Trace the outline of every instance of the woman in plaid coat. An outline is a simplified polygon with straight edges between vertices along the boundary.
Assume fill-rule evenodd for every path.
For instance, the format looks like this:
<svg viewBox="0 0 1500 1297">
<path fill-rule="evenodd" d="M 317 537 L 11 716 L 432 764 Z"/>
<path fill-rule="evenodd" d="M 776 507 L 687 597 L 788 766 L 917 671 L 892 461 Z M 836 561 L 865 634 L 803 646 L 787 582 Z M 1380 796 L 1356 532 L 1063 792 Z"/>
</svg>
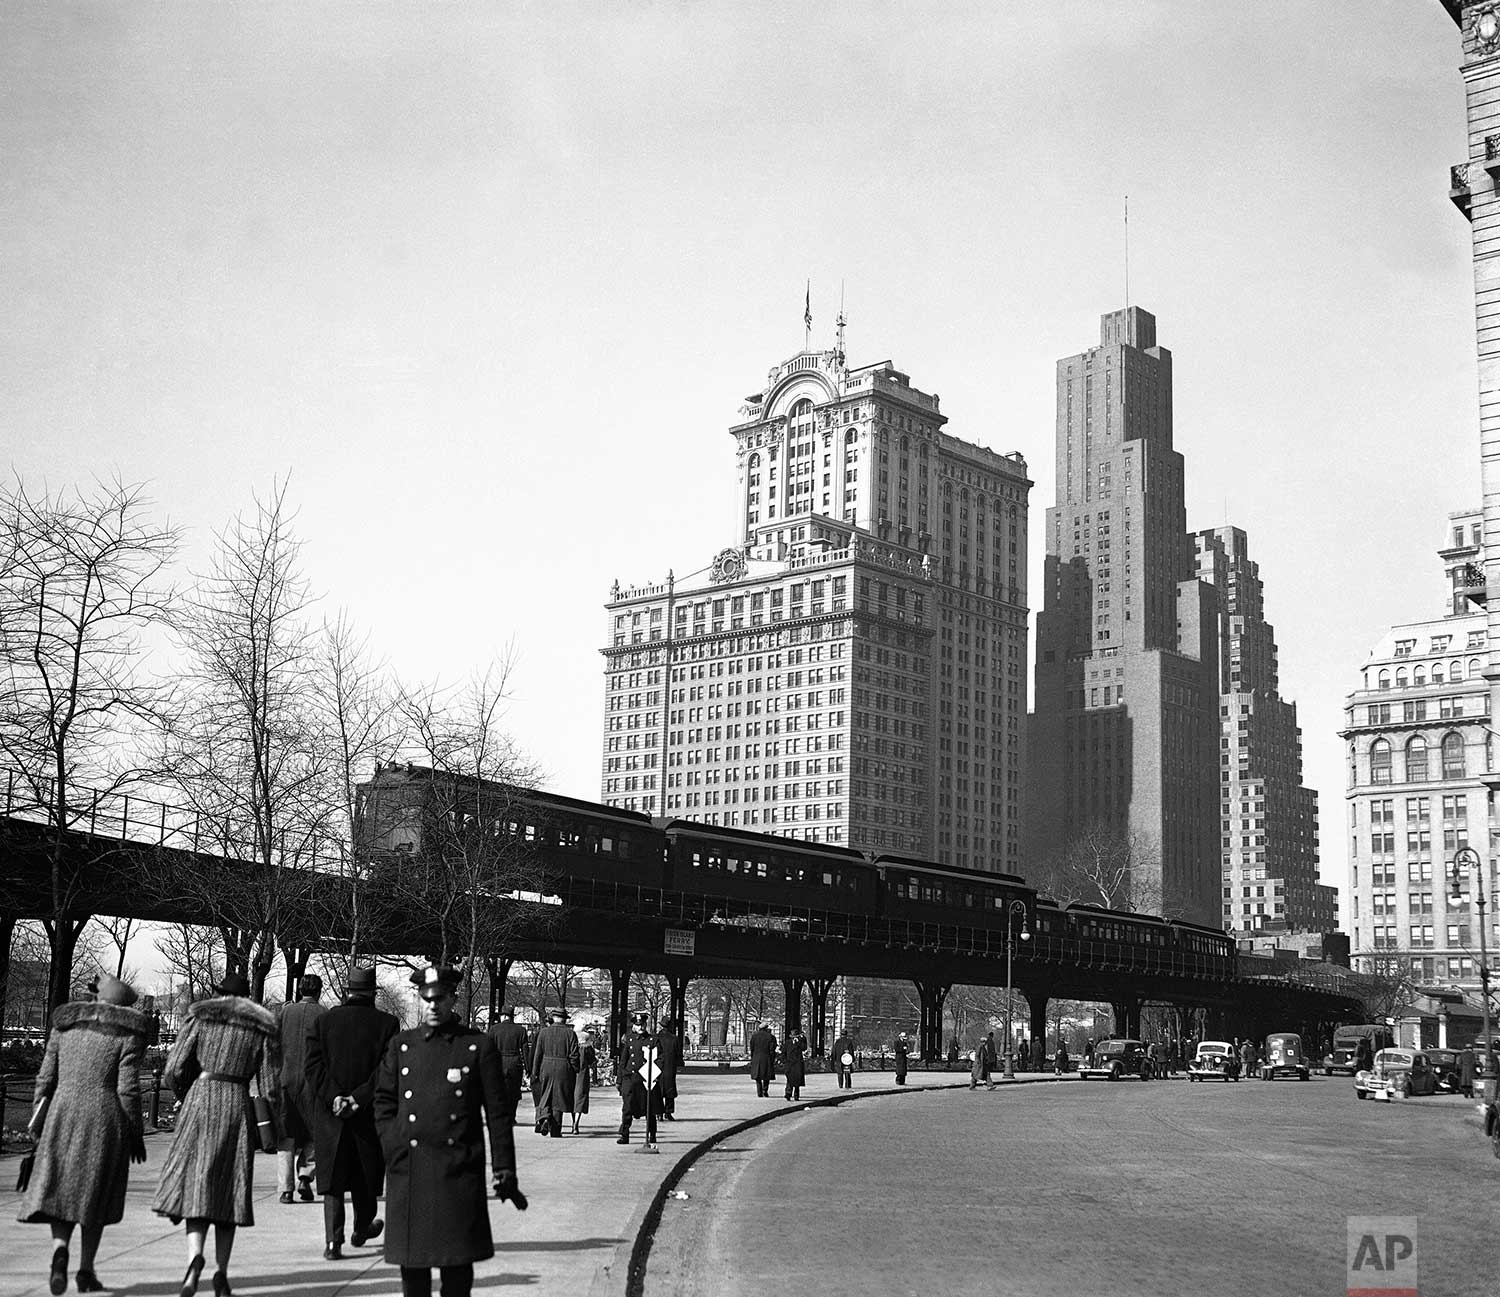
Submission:
<svg viewBox="0 0 1500 1297">
<path fill-rule="evenodd" d="M 215 1294 L 228 1294 L 227 1268 L 237 1225 L 252 1225 L 254 1122 L 250 1101 L 250 1084 L 275 1108 L 279 1093 L 279 1052 L 277 1023 L 272 1013 L 249 999 L 249 983 L 241 975 L 228 975 L 217 989 L 220 995 L 190 1007 L 187 1022 L 168 1060 L 167 1079 L 176 1091 L 187 1088 L 172 1145 L 164 1164 L 152 1209 L 176 1223 L 186 1218 L 190 1262 L 181 1289 L 182 1297 L 191 1297 L 204 1263 L 203 1255 L 208 1225 L 215 1225 L 216 1261 Z"/>
<path fill-rule="evenodd" d="M 81 1240 L 77 1285 L 80 1293 L 103 1290 L 92 1268 L 104 1226 L 122 1220 L 130 1162 L 145 1159 L 138 1070 L 147 1026 L 145 1016 L 129 1006 L 137 997 L 134 989 L 109 975 L 98 982 L 98 1002 L 70 1002 L 53 1013 L 52 1029 L 36 1083 L 36 1163 L 17 1219 L 50 1225 L 54 1242 L 49 1288 L 54 1295 L 66 1290 L 69 1242 L 75 1225 L 80 1226 Z"/>
</svg>

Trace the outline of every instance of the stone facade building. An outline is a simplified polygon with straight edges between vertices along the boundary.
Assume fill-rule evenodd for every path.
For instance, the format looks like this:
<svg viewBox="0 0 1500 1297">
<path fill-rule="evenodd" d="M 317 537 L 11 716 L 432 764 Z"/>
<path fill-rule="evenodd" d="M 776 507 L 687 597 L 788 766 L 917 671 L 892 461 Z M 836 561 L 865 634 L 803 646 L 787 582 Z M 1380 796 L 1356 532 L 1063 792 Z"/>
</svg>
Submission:
<svg viewBox="0 0 1500 1297">
<path fill-rule="evenodd" d="M 1214 592 L 1194 577 L 1193 544 L 1186 528 L 1182 455 L 1173 448 L 1171 354 L 1156 342 L 1156 321 L 1146 310 L 1131 307 L 1102 316 L 1099 346 L 1058 362 L 1056 424 L 1056 504 L 1047 511 L 1044 604 L 1038 620 L 1034 710 L 1030 727 L 1029 837 L 1033 859 L 1058 859 L 1081 830 L 1114 836 L 1129 844 L 1137 905 L 1217 927 L 1221 920 L 1219 851 L 1217 604 Z"/>
<path fill-rule="evenodd" d="M 1490 660 L 1488 618 L 1454 597 L 1454 569 L 1484 559 L 1479 511 L 1452 513 L 1440 552 L 1445 568 L 1442 617 L 1390 627 L 1362 669 L 1359 686 L 1345 699 L 1346 742 L 1352 960 L 1355 968 L 1386 966 L 1391 958 L 1407 961 L 1418 980 L 1460 984 L 1476 980 L 1478 943 L 1472 874 L 1461 870 L 1462 897 L 1451 900 L 1449 869 L 1456 850 L 1473 845 L 1485 858 L 1485 890 L 1492 895 L 1495 880 L 1488 784 L 1495 779 L 1490 688 L 1485 676 Z"/>
<path fill-rule="evenodd" d="M 1318 794 L 1302 784 L 1302 748 L 1295 704 L 1280 698 L 1275 629 L 1265 620 L 1263 586 L 1243 530 L 1228 526 L 1200 531 L 1194 538 L 1198 578 L 1214 589 L 1218 599 L 1221 857 L 1223 872 L 1222 926 L 1238 934 L 1332 932 L 1337 925 L 1337 889 L 1318 882 Z"/>
<path fill-rule="evenodd" d="M 907 854 L 979 869 L 1015 871 L 1020 863 L 1024 790 L 1027 474 L 1025 462 L 950 435 L 937 397 L 919 390 L 888 362 L 851 369 L 837 351 L 804 351 L 770 371 L 764 389 L 747 398 L 733 428 L 738 464 L 738 541 L 684 578 L 614 590 L 609 600 L 602 800 L 611 805 L 874 851 Z"/>
</svg>

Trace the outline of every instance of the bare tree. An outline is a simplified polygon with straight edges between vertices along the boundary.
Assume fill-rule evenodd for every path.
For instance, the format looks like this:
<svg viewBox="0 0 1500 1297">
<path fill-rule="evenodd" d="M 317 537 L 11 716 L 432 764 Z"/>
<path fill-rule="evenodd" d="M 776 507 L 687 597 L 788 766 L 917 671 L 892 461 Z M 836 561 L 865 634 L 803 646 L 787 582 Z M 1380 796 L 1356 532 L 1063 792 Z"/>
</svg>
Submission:
<svg viewBox="0 0 1500 1297">
<path fill-rule="evenodd" d="M 69 972 L 88 914 L 79 911 L 87 856 L 70 848 L 69 837 L 98 799 L 129 790 L 152 772 L 141 765 L 141 731 L 163 722 L 165 696 L 143 671 L 145 639 L 172 620 L 175 596 L 166 575 L 178 549 L 178 532 L 153 520 L 143 488 L 112 482 L 67 492 L 34 491 L 18 478 L 0 491 L 0 755 L 8 766 L 13 811 L 19 799 L 46 820 L 43 846 L 48 883 L 43 924 L 50 946 L 49 1005 L 54 1008 L 69 996 Z M 20 895 L 14 879 L 0 890 L 11 899 Z"/>
<path fill-rule="evenodd" d="M 1364 976 L 1351 986 L 1364 1002 L 1373 1021 L 1380 1022 L 1401 1017 L 1414 1002 L 1418 992 L 1418 979 L 1412 974 L 1412 952 L 1403 948 L 1381 947 L 1355 953 L 1350 963 Z"/>
<path fill-rule="evenodd" d="M 365 937 L 366 912 L 373 900 L 366 868 L 352 850 L 355 823 L 357 782 L 374 765 L 393 756 L 401 738 L 401 727 L 394 705 L 395 694 L 383 662 L 373 660 L 366 637 L 359 634 L 342 609 L 333 621 L 324 621 L 314 657 L 313 688 L 319 744 L 330 755 L 325 767 L 330 785 L 325 793 L 337 807 L 339 866 L 349 900 L 349 959 L 360 955 Z"/>
<path fill-rule="evenodd" d="M 536 820 L 525 792 L 536 784 L 536 768 L 523 757 L 501 725 L 508 700 L 509 659 L 497 661 L 458 690 L 429 685 L 403 690 L 397 704 L 405 735 L 404 750 L 419 760 L 428 782 L 421 851 L 398 857 L 382 877 L 389 892 L 400 897 L 409 927 L 425 926 L 431 949 L 425 952 L 445 962 L 477 966 L 487 955 L 504 954 L 522 928 L 533 938 L 547 929 L 556 907 L 541 904 L 545 881 L 537 851 L 519 827 Z"/>
<path fill-rule="evenodd" d="M 1080 902 L 1120 911 L 1175 916 L 1177 908 L 1163 906 L 1164 896 L 1159 881 L 1159 858 L 1149 841 L 1139 834 L 1120 831 L 1098 822 L 1080 829 L 1059 853 L 1044 861 L 1030 881 L 1042 892 L 1065 904 Z"/>
<path fill-rule="evenodd" d="M 142 921 L 128 916 L 95 916 L 94 923 L 111 954 L 114 976 L 124 979 L 127 952 L 130 942 L 141 933 L 144 926 Z"/>
<path fill-rule="evenodd" d="M 221 936 L 216 928 L 178 923 L 160 926 L 154 933 L 158 954 L 166 969 L 174 991 L 180 994 L 187 1005 L 211 994 L 223 970 L 223 952 Z"/>
<path fill-rule="evenodd" d="M 167 740 L 172 777 L 198 815 L 200 845 L 214 848 L 193 871 L 173 870 L 161 880 L 177 901 L 212 918 L 221 935 L 228 969 L 249 975 L 254 996 L 260 999 L 278 948 L 304 952 L 319 923 L 317 870 L 336 828 L 325 793 L 328 781 L 327 755 L 319 744 L 312 698 L 317 679 L 316 640 L 308 615 L 311 598 L 282 482 L 267 499 L 258 499 L 219 534 L 213 554 L 180 618 L 182 643 L 189 660 L 180 715 Z"/>
</svg>

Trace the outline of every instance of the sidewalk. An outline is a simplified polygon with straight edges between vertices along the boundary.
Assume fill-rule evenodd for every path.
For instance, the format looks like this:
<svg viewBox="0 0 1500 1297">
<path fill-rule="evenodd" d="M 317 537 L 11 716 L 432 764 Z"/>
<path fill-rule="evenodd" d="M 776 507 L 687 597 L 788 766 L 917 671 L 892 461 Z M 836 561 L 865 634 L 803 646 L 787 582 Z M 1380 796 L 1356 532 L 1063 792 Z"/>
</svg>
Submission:
<svg viewBox="0 0 1500 1297">
<path fill-rule="evenodd" d="M 614 1090 L 597 1089 L 579 1136 L 552 1140 L 536 1136 L 528 1123 L 515 1127 L 519 1180 L 531 1203 L 527 1212 L 490 1200 L 496 1257 L 476 1266 L 475 1290 L 520 1285 L 542 1293 L 624 1293 L 626 1266 L 636 1235 L 659 1186 L 676 1163 L 702 1141 L 744 1120 L 839 1096 L 833 1074 L 810 1074 L 802 1105 L 782 1101 L 773 1082 L 773 1099 L 756 1099 L 752 1081 L 742 1071 L 683 1075 L 677 1121 L 660 1125 L 657 1156 L 643 1153 L 643 1121 L 635 1122 L 630 1147 L 616 1145 L 619 1102 Z M 378 1241 L 356 1252 L 346 1244 L 344 1261 L 323 1262 L 322 1202 L 282 1206 L 276 1198 L 274 1158 L 257 1158 L 254 1205 L 257 1225 L 239 1231 L 229 1273 L 235 1294 L 287 1294 L 296 1297 L 373 1297 L 400 1293 L 399 1272 L 381 1259 Z M 111 1293 L 176 1294 L 187 1260 L 182 1230 L 149 1210 L 170 1134 L 148 1135 L 148 1163 L 133 1168 L 124 1220 L 106 1229 L 95 1268 Z M 15 1297 L 45 1294 L 52 1241 L 45 1225 L 21 1225 L 14 1218 L 21 1197 L 14 1192 L 17 1157 L 0 1158 L 0 1293 Z M 967 1072 L 911 1072 L 906 1090 L 968 1085 Z M 853 1094 L 894 1091 L 890 1073 L 856 1073 Z M 211 1293 L 212 1237 L 199 1293 Z M 68 1280 L 71 1293 L 77 1262 L 76 1232 Z M 1029 1073 L 1024 1081 L 1053 1078 Z"/>
</svg>

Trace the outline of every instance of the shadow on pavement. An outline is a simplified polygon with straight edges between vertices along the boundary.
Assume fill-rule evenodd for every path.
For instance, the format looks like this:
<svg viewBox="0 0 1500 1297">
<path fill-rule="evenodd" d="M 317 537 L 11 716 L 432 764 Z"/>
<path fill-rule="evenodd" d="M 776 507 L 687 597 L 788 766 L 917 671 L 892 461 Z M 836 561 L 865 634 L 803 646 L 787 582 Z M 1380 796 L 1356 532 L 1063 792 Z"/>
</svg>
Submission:
<svg viewBox="0 0 1500 1297">
<path fill-rule="evenodd" d="M 497 1253 L 553 1252 L 581 1250 L 596 1248 L 615 1247 L 624 1240 L 620 1237 L 613 1238 L 590 1238 L 567 1240 L 497 1242 L 493 1245 Z"/>
</svg>

